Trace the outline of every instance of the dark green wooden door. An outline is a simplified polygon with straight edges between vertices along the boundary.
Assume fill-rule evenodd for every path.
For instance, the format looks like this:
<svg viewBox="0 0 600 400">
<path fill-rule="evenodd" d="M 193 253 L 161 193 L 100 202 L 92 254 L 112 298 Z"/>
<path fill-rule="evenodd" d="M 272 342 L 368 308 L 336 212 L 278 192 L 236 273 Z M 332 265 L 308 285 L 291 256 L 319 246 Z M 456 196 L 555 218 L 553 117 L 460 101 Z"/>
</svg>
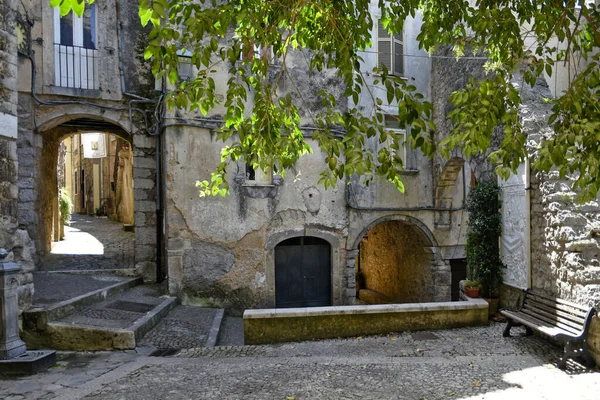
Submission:
<svg viewBox="0 0 600 400">
<path fill-rule="evenodd" d="M 277 245 L 275 249 L 275 284 L 276 307 L 281 308 L 327 306 L 331 305 L 331 251 L 329 243 L 322 239 L 313 237 L 299 237 L 286 240 Z"/>
</svg>

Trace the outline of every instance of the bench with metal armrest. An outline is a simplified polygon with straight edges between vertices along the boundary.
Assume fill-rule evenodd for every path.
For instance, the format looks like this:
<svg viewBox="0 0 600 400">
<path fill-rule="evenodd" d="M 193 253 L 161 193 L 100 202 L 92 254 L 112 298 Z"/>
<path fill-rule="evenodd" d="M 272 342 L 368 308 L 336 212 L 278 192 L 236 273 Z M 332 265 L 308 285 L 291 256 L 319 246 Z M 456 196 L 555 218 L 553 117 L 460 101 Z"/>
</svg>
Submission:
<svg viewBox="0 0 600 400">
<path fill-rule="evenodd" d="M 527 289 L 522 304 L 518 311 L 501 310 L 501 314 L 509 320 L 503 334 L 504 338 L 510 336 L 510 331 L 513 326 L 524 325 L 528 336 L 536 330 L 543 334 L 551 337 L 564 344 L 564 353 L 558 364 L 559 369 L 566 368 L 568 357 L 581 357 L 587 366 L 593 367 L 595 363 L 588 350 L 587 337 L 592 318 L 595 312 L 594 308 L 583 306 L 557 298 L 548 297 Z"/>
</svg>

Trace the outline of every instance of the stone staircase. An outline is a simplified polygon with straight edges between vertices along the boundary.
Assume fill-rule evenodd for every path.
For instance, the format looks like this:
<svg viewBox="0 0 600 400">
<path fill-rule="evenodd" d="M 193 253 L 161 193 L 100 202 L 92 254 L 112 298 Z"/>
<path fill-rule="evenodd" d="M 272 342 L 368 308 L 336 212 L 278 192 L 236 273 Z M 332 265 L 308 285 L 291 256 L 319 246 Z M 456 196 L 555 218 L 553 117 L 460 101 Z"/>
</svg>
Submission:
<svg viewBox="0 0 600 400">
<path fill-rule="evenodd" d="M 58 350 L 77 350 L 82 351 L 134 349 L 145 334 L 149 331 L 178 304 L 178 298 L 167 296 L 164 285 L 156 284 L 143 284 L 142 278 L 99 275 L 41 274 L 34 278 L 39 281 L 36 285 L 40 290 L 32 308 L 23 313 L 23 329 L 22 338 L 27 344 L 28 348 L 50 348 Z"/>
</svg>

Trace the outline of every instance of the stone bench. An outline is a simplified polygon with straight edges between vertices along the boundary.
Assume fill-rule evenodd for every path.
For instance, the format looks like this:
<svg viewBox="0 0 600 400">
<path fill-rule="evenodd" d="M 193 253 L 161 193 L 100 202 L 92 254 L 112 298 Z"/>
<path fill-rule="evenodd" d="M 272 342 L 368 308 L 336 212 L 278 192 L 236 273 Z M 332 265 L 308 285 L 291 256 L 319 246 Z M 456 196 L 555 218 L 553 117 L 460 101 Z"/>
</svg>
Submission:
<svg viewBox="0 0 600 400">
<path fill-rule="evenodd" d="M 593 367 L 595 362 L 589 353 L 587 343 L 587 335 L 595 309 L 586 307 L 557 298 L 552 298 L 527 290 L 523 299 L 522 305 L 518 311 L 501 310 L 501 314 L 508 318 L 507 325 L 503 333 L 503 337 L 509 337 L 511 328 L 518 325 L 525 325 L 527 335 L 532 335 L 535 330 L 560 342 L 564 343 L 564 354 L 558 363 L 559 369 L 566 369 L 567 357 L 582 357 L 588 366 Z"/>
</svg>

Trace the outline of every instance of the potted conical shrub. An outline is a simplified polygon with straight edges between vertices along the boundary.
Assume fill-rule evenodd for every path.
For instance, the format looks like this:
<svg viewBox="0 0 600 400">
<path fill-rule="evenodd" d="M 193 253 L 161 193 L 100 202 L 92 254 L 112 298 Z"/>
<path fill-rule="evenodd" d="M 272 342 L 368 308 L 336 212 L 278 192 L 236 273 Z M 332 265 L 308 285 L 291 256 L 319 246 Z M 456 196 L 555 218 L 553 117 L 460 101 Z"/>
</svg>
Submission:
<svg viewBox="0 0 600 400">
<path fill-rule="evenodd" d="M 499 248 L 499 239 L 502 227 L 502 218 L 500 210 L 501 202 L 499 197 L 500 189 L 496 182 L 482 182 L 472 187 L 466 202 L 466 209 L 469 218 L 468 223 L 469 228 L 467 236 L 466 251 L 467 263 L 469 274 L 469 279 L 481 282 L 481 296 L 490 302 L 490 315 L 494 314 L 497 310 L 499 287 L 502 282 L 504 265 L 500 257 Z"/>
</svg>

